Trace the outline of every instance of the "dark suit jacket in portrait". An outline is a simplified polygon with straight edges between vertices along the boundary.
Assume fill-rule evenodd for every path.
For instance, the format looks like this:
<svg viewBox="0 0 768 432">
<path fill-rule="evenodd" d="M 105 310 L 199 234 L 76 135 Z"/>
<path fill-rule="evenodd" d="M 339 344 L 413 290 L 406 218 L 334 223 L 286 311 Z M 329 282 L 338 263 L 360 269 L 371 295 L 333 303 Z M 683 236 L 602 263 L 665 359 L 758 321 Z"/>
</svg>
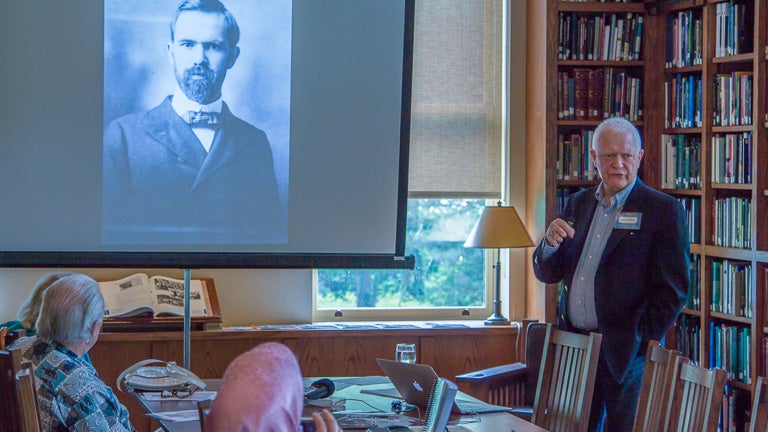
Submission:
<svg viewBox="0 0 768 432">
<path fill-rule="evenodd" d="M 189 125 L 173 110 L 170 97 L 149 111 L 128 115 L 111 122 L 105 131 L 103 162 L 103 219 L 102 241 L 106 243 L 192 244 L 197 243 L 278 243 L 286 241 L 286 218 L 279 197 L 270 144 L 264 132 L 233 115 L 224 103 L 222 109 L 222 121 L 208 154 Z"/>
<path fill-rule="evenodd" d="M 599 264 L 594 283 L 595 306 L 599 333 L 603 334 L 601 350 L 612 374 L 620 383 L 624 379 L 630 361 L 638 355 L 644 355 L 649 339 L 661 340 L 682 309 L 687 298 L 689 275 L 689 247 L 686 216 L 681 204 L 672 197 L 649 188 L 637 179 L 621 211 L 642 213 L 640 229 L 626 229 L 614 228 L 608 240 Z M 542 259 L 543 240 L 534 252 L 533 260 L 535 276 L 545 283 L 564 282 L 558 313 L 558 326 L 566 331 L 573 328 L 568 321 L 567 311 L 568 293 L 597 206 L 595 186 L 571 195 L 561 219 L 574 221 L 575 237 L 564 241 L 555 253 L 546 260 Z"/>
</svg>

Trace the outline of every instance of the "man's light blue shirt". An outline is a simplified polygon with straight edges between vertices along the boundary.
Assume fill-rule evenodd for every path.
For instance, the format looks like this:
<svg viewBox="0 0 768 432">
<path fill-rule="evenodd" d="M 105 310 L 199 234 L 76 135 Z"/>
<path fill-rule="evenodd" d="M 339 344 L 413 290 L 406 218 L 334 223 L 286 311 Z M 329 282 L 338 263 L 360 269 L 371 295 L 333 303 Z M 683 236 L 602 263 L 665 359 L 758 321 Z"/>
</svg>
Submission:
<svg viewBox="0 0 768 432">
<path fill-rule="evenodd" d="M 598 328 L 594 296 L 594 282 L 598 267 L 608 239 L 612 233 L 617 217 L 621 211 L 631 190 L 635 184 L 636 180 L 609 199 L 611 204 L 606 204 L 604 199 L 603 184 L 598 187 L 595 196 L 597 204 L 583 250 L 581 255 L 570 287 L 564 289 L 569 289 L 567 309 L 568 320 L 574 327 L 585 330 L 593 330 Z M 546 259 L 554 253 L 558 247 L 551 246 L 545 241 L 542 258 Z"/>
</svg>

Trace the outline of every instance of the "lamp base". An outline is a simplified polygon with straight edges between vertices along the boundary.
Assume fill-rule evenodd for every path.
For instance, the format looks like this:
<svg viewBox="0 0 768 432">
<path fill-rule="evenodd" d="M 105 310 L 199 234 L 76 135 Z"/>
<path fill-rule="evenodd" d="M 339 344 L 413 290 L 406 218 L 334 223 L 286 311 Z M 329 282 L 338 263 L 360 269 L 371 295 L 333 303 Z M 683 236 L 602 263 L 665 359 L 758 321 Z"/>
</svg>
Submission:
<svg viewBox="0 0 768 432">
<path fill-rule="evenodd" d="M 485 320 L 484 324 L 488 326 L 506 326 L 510 325 L 510 321 L 506 318 L 501 315 L 495 314 L 493 314 Z"/>
</svg>

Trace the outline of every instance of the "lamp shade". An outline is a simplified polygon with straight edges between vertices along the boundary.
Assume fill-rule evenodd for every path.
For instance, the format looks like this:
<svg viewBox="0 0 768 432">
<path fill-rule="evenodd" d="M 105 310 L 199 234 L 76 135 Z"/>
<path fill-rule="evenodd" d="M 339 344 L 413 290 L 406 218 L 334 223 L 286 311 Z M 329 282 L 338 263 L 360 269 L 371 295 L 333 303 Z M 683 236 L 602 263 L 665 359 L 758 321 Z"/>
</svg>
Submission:
<svg viewBox="0 0 768 432">
<path fill-rule="evenodd" d="M 534 245 L 521 220 L 514 207 L 506 207 L 500 205 L 485 207 L 479 219 L 472 230 L 464 244 L 465 247 L 478 248 L 513 248 L 530 247 Z"/>
</svg>

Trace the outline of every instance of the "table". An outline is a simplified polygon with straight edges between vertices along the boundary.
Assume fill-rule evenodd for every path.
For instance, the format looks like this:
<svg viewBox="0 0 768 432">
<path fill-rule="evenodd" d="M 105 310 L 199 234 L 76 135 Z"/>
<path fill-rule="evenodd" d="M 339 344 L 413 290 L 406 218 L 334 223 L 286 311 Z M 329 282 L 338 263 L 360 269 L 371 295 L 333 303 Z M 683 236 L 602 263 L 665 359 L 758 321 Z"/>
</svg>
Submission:
<svg viewBox="0 0 768 432">
<path fill-rule="evenodd" d="M 546 432 L 546 430 L 506 412 L 495 412 L 461 417 L 459 426 L 449 426 L 449 431 L 496 432 L 512 431 L 517 432 Z M 345 404 L 348 410 L 362 409 L 363 401 L 383 410 L 387 410 L 393 400 L 385 397 L 359 393 L 362 388 L 377 388 L 378 384 L 370 384 L 386 382 L 387 377 L 342 377 L 333 379 L 338 389 L 332 398 L 336 400 L 345 399 Z M 148 412 L 153 414 L 185 410 L 197 410 L 197 400 L 181 399 L 156 399 L 152 393 L 144 393 L 136 392 L 135 396 L 139 402 Z M 168 432 L 201 432 L 199 421 L 175 422 L 156 421 Z M 221 379 L 205 379 L 207 386 L 206 391 L 217 391 L 221 385 Z M 471 401 L 478 401 L 468 395 L 460 392 L 456 397 Z M 304 416 L 308 416 L 315 408 L 305 406 Z M 315 379 L 305 378 L 305 386 Z M 421 430 L 420 426 L 411 426 L 414 431 Z M 365 429 L 344 429 L 348 431 L 363 430 Z M 478 417 L 480 421 L 472 422 Z"/>
</svg>

